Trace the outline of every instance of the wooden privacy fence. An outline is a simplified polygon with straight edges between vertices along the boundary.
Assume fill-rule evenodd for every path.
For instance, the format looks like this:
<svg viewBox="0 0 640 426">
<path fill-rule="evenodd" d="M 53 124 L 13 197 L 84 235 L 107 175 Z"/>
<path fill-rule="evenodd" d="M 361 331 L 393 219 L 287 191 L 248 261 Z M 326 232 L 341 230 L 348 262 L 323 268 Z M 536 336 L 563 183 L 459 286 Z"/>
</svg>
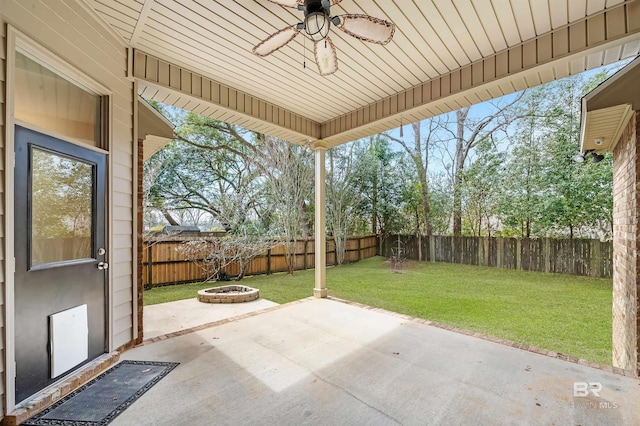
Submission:
<svg viewBox="0 0 640 426">
<path fill-rule="evenodd" d="M 177 237 L 165 238 L 160 237 L 143 240 L 142 273 L 143 286 L 148 287 L 179 283 L 196 282 L 204 279 L 203 270 L 176 250 L 182 243 L 196 239 L 198 237 L 184 238 Z M 287 271 L 284 245 L 280 245 L 253 259 L 247 271 L 247 275 L 256 275 Z M 346 244 L 345 262 L 351 262 L 375 256 L 377 252 L 378 240 L 376 236 L 365 236 L 363 237 L 350 237 Z M 295 270 L 301 270 L 315 267 L 315 247 L 313 239 L 302 239 L 297 241 L 297 254 L 295 260 Z M 326 252 L 327 265 L 334 265 L 336 261 L 335 242 L 327 237 Z M 232 264 L 225 268 L 225 272 L 231 275 L 236 275 L 240 272 L 237 264 Z"/>
<path fill-rule="evenodd" d="M 382 256 L 390 257 L 398 253 L 402 258 L 418 260 L 421 247 L 422 260 L 428 260 L 452 263 L 459 263 L 543 272 L 548 272 L 608 278 L 612 276 L 612 267 L 613 255 L 612 242 L 602 242 L 598 240 L 582 239 L 552 239 L 548 238 L 534 239 L 471 237 L 436 236 L 419 238 L 416 236 L 392 235 L 384 238 L 382 242 Z"/>
</svg>

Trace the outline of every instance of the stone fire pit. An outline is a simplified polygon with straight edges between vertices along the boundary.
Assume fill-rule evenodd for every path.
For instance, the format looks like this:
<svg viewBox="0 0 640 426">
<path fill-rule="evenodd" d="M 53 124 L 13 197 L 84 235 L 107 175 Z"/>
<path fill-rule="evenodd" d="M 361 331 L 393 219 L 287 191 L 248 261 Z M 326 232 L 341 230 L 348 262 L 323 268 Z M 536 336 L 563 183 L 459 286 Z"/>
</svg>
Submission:
<svg viewBox="0 0 640 426">
<path fill-rule="evenodd" d="M 197 297 L 200 302 L 207 303 L 239 303 L 252 301 L 259 298 L 259 290 L 251 287 L 240 285 L 228 285 L 224 286 L 216 287 L 198 291 Z"/>
</svg>

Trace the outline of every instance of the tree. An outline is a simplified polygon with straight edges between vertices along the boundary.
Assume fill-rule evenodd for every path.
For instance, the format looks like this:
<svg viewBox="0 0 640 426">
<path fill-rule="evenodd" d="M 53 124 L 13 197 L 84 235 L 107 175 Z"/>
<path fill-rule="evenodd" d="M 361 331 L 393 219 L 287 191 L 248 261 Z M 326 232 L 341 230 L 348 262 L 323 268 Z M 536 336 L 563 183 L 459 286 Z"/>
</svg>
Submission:
<svg viewBox="0 0 640 426">
<path fill-rule="evenodd" d="M 606 161 L 596 164 L 592 163 L 582 164 L 572 161 L 579 148 L 581 98 L 588 87 L 592 87 L 604 79 L 604 74 L 600 74 L 587 81 L 581 76 L 556 82 L 554 106 L 548 117 L 550 130 L 546 136 L 544 152 L 546 159 L 543 183 L 545 190 L 543 213 L 541 224 L 549 235 L 567 235 L 572 238 L 582 230 L 593 229 L 595 223 L 607 219 L 611 215 L 602 215 L 603 210 L 607 210 L 611 204 L 612 173 L 610 164 Z M 599 201 L 605 205 L 604 209 L 596 203 Z"/>
<path fill-rule="evenodd" d="M 452 218 L 452 206 L 453 196 L 450 180 L 444 171 L 431 175 L 429 180 L 430 184 L 430 207 L 431 221 L 434 234 L 439 235 L 443 235 L 450 231 L 450 225 Z"/>
<path fill-rule="evenodd" d="M 329 149 L 328 153 L 329 165 L 326 178 L 326 191 L 327 225 L 334 240 L 337 264 L 342 264 L 345 258 L 347 238 L 354 233 L 363 201 L 362 195 L 357 188 L 357 182 L 361 177 L 356 172 L 354 161 L 355 149 L 359 142 L 352 143 Z"/>
<path fill-rule="evenodd" d="M 363 197 L 363 201 L 361 205 L 361 216 L 369 218 L 372 233 L 383 236 L 400 231 L 404 225 L 403 219 L 398 213 L 403 203 L 403 193 L 407 172 L 406 164 L 402 162 L 402 153 L 392 150 L 389 140 L 385 135 L 379 134 L 371 137 L 355 146 L 354 172 L 359 177 L 355 183 L 357 190 Z"/>
<path fill-rule="evenodd" d="M 462 195 L 464 207 L 464 224 L 468 227 L 469 233 L 474 236 L 491 236 L 495 228 L 491 221 L 496 218 L 498 210 L 498 195 L 501 189 L 505 153 L 497 150 L 490 139 L 483 139 L 477 146 L 475 155 L 471 163 L 464 172 L 462 188 Z"/>
<path fill-rule="evenodd" d="M 245 132 L 230 125 L 220 123 L 193 113 L 178 115 L 179 124 L 176 128 L 176 139 L 146 162 L 146 171 L 152 172 L 157 170 L 155 179 L 148 179 L 149 183 L 147 207 L 160 211 L 170 224 L 179 225 L 177 212 L 196 209 L 207 213 L 229 232 L 246 221 L 255 219 L 260 213 L 260 187 L 255 183 L 260 171 L 254 162 L 247 161 L 255 151 L 255 147 L 244 138 Z"/>
<path fill-rule="evenodd" d="M 511 108 L 519 101 L 525 92 L 520 92 L 511 100 L 506 100 L 492 102 L 493 110 L 490 114 L 484 114 L 479 118 L 470 115 L 471 107 L 465 107 L 455 112 L 455 119 L 453 125 L 447 123 L 443 128 L 451 134 L 455 147 L 455 154 L 453 158 L 453 236 L 460 236 L 462 231 L 462 187 L 466 163 L 472 150 L 483 140 L 493 137 L 495 133 L 504 129 L 517 118 L 511 112 Z"/>
<path fill-rule="evenodd" d="M 286 255 L 289 273 L 293 273 L 296 243 L 300 236 L 306 237 L 311 234 L 312 226 L 310 218 L 313 178 L 312 158 L 308 149 L 253 132 L 231 124 L 218 121 L 193 113 L 177 112 L 172 115 L 177 126 L 175 132 L 176 140 L 154 156 L 148 163 L 148 194 L 146 207 L 160 211 L 169 224 L 178 224 L 181 217 L 201 217 L 196 211 L 205 212 L 216 221 L 230 234 L 240 235 L 242 230 L 250 225 L 261 229 L 262 234 L 277 234 L 286 236 Z"/>
<path fill-rule="evenodd" d="M 292 274 L 295 268 L 297 249 L 297 243 L 300 237 L 307 237 L 311 234 L 310 217 L 310 203 L 313 193 L 313 158 L 311 152 L 308 148 L 296 145 L 270 137 L 262 135 L 259 139 L 261 169 L 265 172 L 264 185 L 269 209 L 284 242 L 288 273 Z"/>
<path fill-rule="evenodd" d="M 567 236 L 572 239 L 575 235 L 592 236 L 596 234 L 605 237 L 611 234 L 611 193 L 612 171 L 609 157 L 597 164 L 590 162 L 581 165 L 571 160 L 580 149 L 579 142 L 581 97 L 606 77 L 605 73 L 599 73 L 587 80 L 581 75 L 558 81 L 528 91 L 518 107 L 521 118 L 514 126 L 514 131 L 509 137 L 511 147 L 505 177 L 506 182 L 501 199 L 500 217 L 504 225 L 504 233 L 526 237 L 541 236 Z"/>
<path fill-rule="evenodd" d="M 263 254 L 281 242 L 277 240 L 254 235 L 245 234 L 241 235 L 227 235 L 222 237 L 202 238 L 186 242 L 177 248 L 178 252 L 184 255 L 186 259 L 194 263 L 204 271 L 205 282 L 214 279 L 218 281 L 228 281 L 230 277 L 226 270 L 233 264 L 238 266 L 239 272 L 233 279 L 237 281 L 241 280 L 245 275 L 253 259 L 258 256 Z"/>
<path fill-rule="evenodd" d="M 435 131 L 440 125 L 440 118 L 433 118 L 435 119 L 425 120 L 428 126 L 427 134 L 423 139 L 422 134 L 422 122 L 415 122 L 411 124 L 413 132 L 413 145 L 409 145 L 401 138 L 396 138 L 387 134 L 386 136 L 391 140 L 399 144 L 409 156 L 413 162 L 417 176 L 420 193 L 420 202 L 422 209 L 422 225 L 416 229 L 417 236 L 426 235 L 431 235 L 432 231 L 432 227 L 430 219 L 430 202 L 428 178 L 429 160 L 429 150 L 432 140 L 435 136 Z"/>
<path fill-rule="evenodd" d="M 552 94 L 547 84 L 529 90 L 516 107 L 519 111 L 520 119 L 515 122 L 513 132 L 507 136 L 509 147 L 504 174 L 505 185 L 501 189 L 499 215 L 503 226 L 502 235 L 516 235 L 527 238 L 537 233 L 543 213 L 543 204 L 544 192 L 542 186 L 544 171 L 544 158 L 542 146 L 545 140 L 543 136 L 549 132 L 547 115 L 552 104 Z"/>
<path fill-rule="evenodd" d="M 32 262 L 36 264 L 87 257 L 91 257 L 92 217 L 93 205 L 92 201 L 93 171 L 90 165 L 38 149 L 32 149 L 32 159 L 31 199 L 33 204 L 31 212 L 32 254 Z M 58 241 L 57 246 L 65 250 L 47 250 L 48 241 Z"/>
</svg>

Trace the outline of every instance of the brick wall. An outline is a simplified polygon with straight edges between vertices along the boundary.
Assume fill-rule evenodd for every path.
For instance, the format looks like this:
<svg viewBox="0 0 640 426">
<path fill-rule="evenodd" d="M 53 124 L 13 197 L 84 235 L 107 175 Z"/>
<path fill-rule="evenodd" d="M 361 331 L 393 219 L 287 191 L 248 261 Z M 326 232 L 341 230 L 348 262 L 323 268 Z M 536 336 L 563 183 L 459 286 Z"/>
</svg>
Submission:
<svg viewBox="0 0 640 426">
<path fill-rule="evenodd" d="M 640 259 L 638 252 L 640 237 L 638 222 L 640 216 L 638 212 L 640 193 L 640 188 L 636 186 L 640 181 L 640 154 L 639 150 L 640 134 L 640 112 L 635 112 L 614 151 L 613 186 L 614 205 L 613 220 L 614 225 L 613 254 L 613 360 L 614 366 L 639 372 L 640 333 L 639 296 L 639 285 Z"/>
<path fill-rule="evenodd" d="M 137 166 L 138 170 L 137 181 L 137 227 L 138 231 L 137 240 L 137 253 L 136 272 L 137 294 L 137 306 L 138 328 L 135 343 L 138 344 L 142 342 L 143 338 L 143 293 L 144 289 L 142 277 L 142 257 L 143 243 L 142 239 L 143 221 L 143 163 L 144 159 L 143 154 L 143 140 L 138 139 L 138 151 Z"/>
</svg>

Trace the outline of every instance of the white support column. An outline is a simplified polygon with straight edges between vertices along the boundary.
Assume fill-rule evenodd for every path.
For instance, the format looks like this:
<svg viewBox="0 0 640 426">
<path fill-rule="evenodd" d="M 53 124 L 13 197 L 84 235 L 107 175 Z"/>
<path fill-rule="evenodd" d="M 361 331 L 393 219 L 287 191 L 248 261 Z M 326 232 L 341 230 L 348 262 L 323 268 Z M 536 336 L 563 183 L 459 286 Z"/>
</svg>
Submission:
<svg viewBox="0 0 640 426">
<path fill-rule="evenodd" d="M 314 147 L 315 151 L 315 281 L 314 296 L 317 298 L 327 298 L 326 277 L 326 220 L 325 181 L 325 152 L 326 148 L 317 143 Z"/>
</svg>

